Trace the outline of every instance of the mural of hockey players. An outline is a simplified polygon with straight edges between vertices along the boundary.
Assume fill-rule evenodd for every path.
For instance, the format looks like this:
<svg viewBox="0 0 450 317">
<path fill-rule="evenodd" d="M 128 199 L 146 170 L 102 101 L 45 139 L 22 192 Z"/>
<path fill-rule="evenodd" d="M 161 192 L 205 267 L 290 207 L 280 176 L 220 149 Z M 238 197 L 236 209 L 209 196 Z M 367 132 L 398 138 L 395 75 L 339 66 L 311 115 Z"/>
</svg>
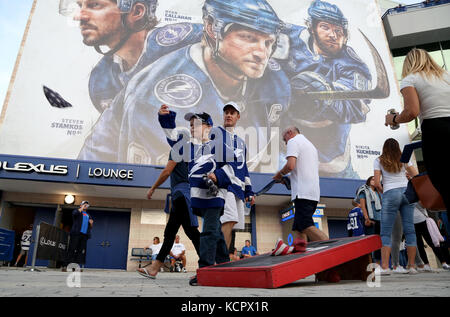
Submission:
<svg viewBox="0 0 450 317">
<path fill-rule="evenodd" d="M 352 167 L 350 153 L 350 140 L 349 136 L 351 124 L 364 122 L 369 109 L 370 98 L 363 94 L 359 97 L 350 96 L 335 99 L 331 97 L 319 99 L 312 95 L 317 92 L 323 93 L 353 91 L 370 91 L 372 76 L 366 64 L 347 43 L 349 37 L 348 20 L 337 6 L 324 1 L 314 0 L 308 8 L 308 16 L 306 26 L 287 25 L 284 32 L 289 38 L 289 52 L 287 58 L 278 60 L 290 79 L 292 87 L 292 100 L 291 109 L 295 109 L 295 116 L 288 116 L 286 125 L 297 125 L 301 131 L 318 148 L 320 165 L 320 177 L 360 178 Z M 374 98 L 384 98 L 389 93 L 385 91 Z M 376 79 L 381 82 L 381 78 Z"/>
<path fill-rule="evenodd" d="M 72 16 L 74 20 L 79 22 L 83 43 L 88 46 L 93 46 L 99 54 L 104 55 L 91 72 L 89 82 L 89 92 L 92 103 L 101 114 L 120 91 L 128 82 L 133 75 L 160 57 L 183 46 L 197 42 L 201 39 L 203 26 L 201 24 L 179 23 L 157 28 L 158 20 L 155 14 L 159 0 L 60 0 L 60 14 Z"/>
<path fill-rule="evenodd" d="M 133 77 L 124 93 L 113 104 L 124 102 L 120 135 L 110 135 L 109 139 L 119 137 L 118 157 L 115 161 L 145 164 L 155 164 L 160 155 L 167 152 L 165 136 L 159 129 L 154 129 L 153 121 L 161 104 L 166 104 L 176 109 L 180 121 L 187 112 L 209 112 L 214 120 L 221 122 L 223 105 L 232 100 L 238 103 L 241 109 L 241 122 L 243 127 L 266 127 L 278 123 L 279 118 L 276 114 L 288 108 L 290 97 L 289 81 L 277 62 L 269 60 L 275 48 L 282 23 L 270 5 L 264 0 L 206 0 L 203 8 L 204 30 L 202 41 L 178 50 L 162 57 Z M 97 138 L 96 132 L 104 128 L 97 124 L 89 139 Z M 96 147 L 88 146 L 81 151 L 92 151 L 96 157 Z M 106 159 L 101 154 L 94 159 L 102 161 Z"/>
</svg>

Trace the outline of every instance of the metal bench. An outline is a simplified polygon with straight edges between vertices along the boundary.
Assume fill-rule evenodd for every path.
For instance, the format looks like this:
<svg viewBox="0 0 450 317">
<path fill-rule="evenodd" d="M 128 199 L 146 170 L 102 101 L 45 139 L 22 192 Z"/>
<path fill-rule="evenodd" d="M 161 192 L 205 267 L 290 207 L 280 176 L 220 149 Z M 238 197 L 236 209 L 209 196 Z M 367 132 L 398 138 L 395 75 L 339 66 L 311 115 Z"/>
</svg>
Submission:
<svg viewBox="0 0 450 317">
<path fill-rule="evenodd" d="M 151 249 L 137 248 L 132 248 L 131 257 L 129 260 L 132 261 L 138 261 L 139 263 L 139 268 L 141 268 L 142 262 L 150 262 L 143 267 L 145 267 L 151 264 L 152 262 L 151 255 L 152 257 L 152 251 Z"/>
</svg>

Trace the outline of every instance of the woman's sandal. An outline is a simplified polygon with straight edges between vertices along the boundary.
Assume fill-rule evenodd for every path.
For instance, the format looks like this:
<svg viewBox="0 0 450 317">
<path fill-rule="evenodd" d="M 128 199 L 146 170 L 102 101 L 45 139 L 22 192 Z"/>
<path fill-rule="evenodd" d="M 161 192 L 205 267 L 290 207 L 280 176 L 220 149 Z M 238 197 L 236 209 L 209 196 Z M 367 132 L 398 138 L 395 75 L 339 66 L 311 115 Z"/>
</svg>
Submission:
<svg viewBox="0 0 450 317">
<path fill-rule="evenodd" d="M 142 270 L 145 272 L 143 272 L 139 269 L 138 268 L 137 273 L 145 277 L 152 279 L 156 279 L 156 275 L 150 275 L 147 270 L 146 268 L 142 268 Z"/>
</svg>

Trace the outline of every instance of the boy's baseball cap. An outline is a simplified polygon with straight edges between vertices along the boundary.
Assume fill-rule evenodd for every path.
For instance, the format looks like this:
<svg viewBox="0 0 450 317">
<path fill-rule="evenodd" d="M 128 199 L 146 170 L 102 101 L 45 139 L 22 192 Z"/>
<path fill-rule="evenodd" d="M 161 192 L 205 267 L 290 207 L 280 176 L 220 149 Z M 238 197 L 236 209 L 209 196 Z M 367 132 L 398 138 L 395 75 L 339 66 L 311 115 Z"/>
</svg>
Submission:
<svg viewBox="0 0 450 317">
<path fill-rule="evenodd" d="M 210 126 L 213 126 L 213 122 L 211 116 L 207 113 L 206 112 L 200 113 L 194 113 L 190 112 L 186 114 L 185 113 L 184 119 L 188 121 L 190 121 L 193 117 L 202 121 L 202 123 L 206 124 Z"/>
<path fill-rule="evenodd" d="M 232 101 L 227 103 L 226 103 L 224 107 L 223 106 L 223 110 L 224 112 L 227 107 L 232 107 L 237 111 L 238 111 L 240 114 L 241 110 L 238 104 Z"/>
<path fill-rule="evenodd" d="M 87 201 L 82 201 L 80 205 L 81 207 L 81 205 L 88 204 L 89 206 L 89 202 Z"/>
</svg>

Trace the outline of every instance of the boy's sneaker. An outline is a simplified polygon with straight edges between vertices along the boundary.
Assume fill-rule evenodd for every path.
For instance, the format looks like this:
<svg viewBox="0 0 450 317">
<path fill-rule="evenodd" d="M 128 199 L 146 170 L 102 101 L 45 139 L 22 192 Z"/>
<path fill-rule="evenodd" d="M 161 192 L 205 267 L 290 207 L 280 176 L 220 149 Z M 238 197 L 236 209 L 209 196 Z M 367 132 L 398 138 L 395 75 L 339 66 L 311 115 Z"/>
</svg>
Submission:
<svg viewBox="0 0 450 317">
<path fill-rule="evenodd" d="M 420 272 L 431 272 L 433 271 L 429 265 L 427 263 L 423 268 L 417 267 L 417 271 Z"/>
<path fill-rule="evenodd" d="M 392 271 L 393 273 L 400 274 L 406 274 L 410 272 L 402 267 L 404 266 L 400 266 L 400 265 L 398 266 L 394 269 Z"/>
<path fill-rule="evenodd" d="M 446 263 L 445 263 L 443 264 L 442 265 L 443 269 L 446 270 L 450 270 L 450 266 Z"/>
<path fill-rule="evenodd" d="M 183 267 L 182 271 L 183 273 L 187 273 L 187 271 L 185 267 Z"/>
</svg>

